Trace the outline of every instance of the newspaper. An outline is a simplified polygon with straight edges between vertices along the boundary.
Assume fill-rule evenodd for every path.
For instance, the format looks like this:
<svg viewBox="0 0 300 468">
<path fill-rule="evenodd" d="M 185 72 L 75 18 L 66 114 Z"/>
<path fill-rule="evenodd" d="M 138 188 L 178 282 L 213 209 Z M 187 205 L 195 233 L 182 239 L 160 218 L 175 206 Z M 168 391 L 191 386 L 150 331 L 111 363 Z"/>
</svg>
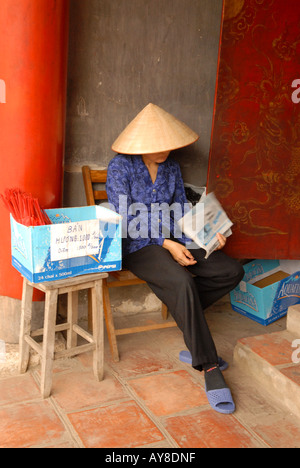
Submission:
<svg viewBox="0 0 300 468">
<path fill-rule="evenodd" d="M 228 217 L 212 191 L 211 193 L 202 196 L 200 201 L 187 213 L 177 222 L 179 226 L 186 236 L 192 239 L 196 245 L 202 248 L 206 251 L 205 258 L 208 258 L 211 253 L 219 246 L 219 241 L 217 237 L 217 233 L 222 233 L 225 237 L 229 237 L 232 233 L 231 228 L 233 224 Z"/>
</svg>

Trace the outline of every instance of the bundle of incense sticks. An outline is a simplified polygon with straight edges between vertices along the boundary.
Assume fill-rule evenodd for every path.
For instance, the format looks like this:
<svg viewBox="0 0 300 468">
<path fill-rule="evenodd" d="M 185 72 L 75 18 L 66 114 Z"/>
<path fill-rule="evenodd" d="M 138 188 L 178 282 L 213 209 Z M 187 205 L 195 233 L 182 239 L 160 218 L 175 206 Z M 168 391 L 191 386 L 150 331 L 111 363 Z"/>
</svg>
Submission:
<svg viewBox="0 0 300 468">
<path fill-rule="evenodd" d="M 31 226 L 38 226 L 52 224 L 48 216 L 44 210 L 40 206 L 37 198 L 34 198 L 31 194 L 24 192 L 17 188 L 13 189 L 6 189 L 4 194 L 1 194 L 1 197 L 5 205 L 15 220 L 15 221 L 28 227 Z"/>
</svg>

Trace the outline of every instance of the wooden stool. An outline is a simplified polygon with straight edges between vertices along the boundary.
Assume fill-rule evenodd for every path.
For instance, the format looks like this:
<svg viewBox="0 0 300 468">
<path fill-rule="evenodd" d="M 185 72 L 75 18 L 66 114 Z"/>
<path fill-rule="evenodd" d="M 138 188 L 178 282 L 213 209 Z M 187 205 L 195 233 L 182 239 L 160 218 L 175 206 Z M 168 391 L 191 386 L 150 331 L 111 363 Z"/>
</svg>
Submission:
<svg viewBox="0 0 300 468">
<path fill-rule="evenodd" d="M 41 392 L 44 399 L 51 394 L 53 361 L 58 358 L 67 357 L 94 350 L 93 365 L 94 375 L 98 381 L 103 380 L 104 352 L 103 303 L 102 290 L 102 280 L 108 276 L 106 273 L 96 273 L 50 282 L 34 284 L 23 278 L 22 308 L 19 348 L 20 348 L 19 369 L 20 373 L 25 373 L 28 367 L 30 346 L 41 356 Z M 92 293 L 92 304 L 93 336 L 78 326 L 78 290 L 91 289 Z M 33 287 L 46 293 L 45 303 L 44 328 L 31 332 L 32 305 Z M 58 295 L 68 293 L 67 323 L 56 325 Z M 54 353 L 55 333 L 67 329 L 67 349 L 60 352 Z M 77 347 L 77 334 L 90 342 Z M 43 343 L 40 344 L 32 338 L 43 335 Z"/>
</svg>

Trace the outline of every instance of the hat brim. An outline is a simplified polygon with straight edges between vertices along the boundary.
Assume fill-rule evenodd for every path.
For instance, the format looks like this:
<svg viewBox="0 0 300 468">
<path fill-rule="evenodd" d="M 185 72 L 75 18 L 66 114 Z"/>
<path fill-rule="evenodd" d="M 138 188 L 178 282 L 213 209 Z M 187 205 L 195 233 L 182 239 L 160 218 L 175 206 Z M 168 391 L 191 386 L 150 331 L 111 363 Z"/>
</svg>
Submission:
<svg viewBox="0 0 300 468">
<path fill-rule="evenodd" d="M 125 129 L 115 141 L 112 146 L 112 150 L 118 153 L 127 154 L 149 154 L 170 151 L 181 148 L 193 144 L 199 139 L 199 135 L 192 130 L 185 124 L 177 119 L 173 116 L 159 107 L 153 104 L 148 104 Z"/>
</svg>

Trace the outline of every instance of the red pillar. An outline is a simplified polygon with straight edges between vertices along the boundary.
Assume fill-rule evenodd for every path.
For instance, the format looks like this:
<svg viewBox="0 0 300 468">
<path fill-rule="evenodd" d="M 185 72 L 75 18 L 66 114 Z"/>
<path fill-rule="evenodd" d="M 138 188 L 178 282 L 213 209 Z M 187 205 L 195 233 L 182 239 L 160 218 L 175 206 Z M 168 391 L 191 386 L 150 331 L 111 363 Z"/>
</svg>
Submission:
<svg viewBox="0 0 300 468">
<path fill-rule="evenodd" d="M 7 188 L 18 187 L 37 196 L 42 207 L 47 208 L 61 206 L 62 194 L 66 96 L 68 25 L 69 0 L 1 0 L 0 19 L 0 154 L 1 161 L 0 180 L 0 194 Z M 11 265 L 10 225 L 8 212 L 0 202 L 1 235 L 0 250 L 0 296 L 6 296 L 21 299 L 21 276 Z"/>
</svg>

